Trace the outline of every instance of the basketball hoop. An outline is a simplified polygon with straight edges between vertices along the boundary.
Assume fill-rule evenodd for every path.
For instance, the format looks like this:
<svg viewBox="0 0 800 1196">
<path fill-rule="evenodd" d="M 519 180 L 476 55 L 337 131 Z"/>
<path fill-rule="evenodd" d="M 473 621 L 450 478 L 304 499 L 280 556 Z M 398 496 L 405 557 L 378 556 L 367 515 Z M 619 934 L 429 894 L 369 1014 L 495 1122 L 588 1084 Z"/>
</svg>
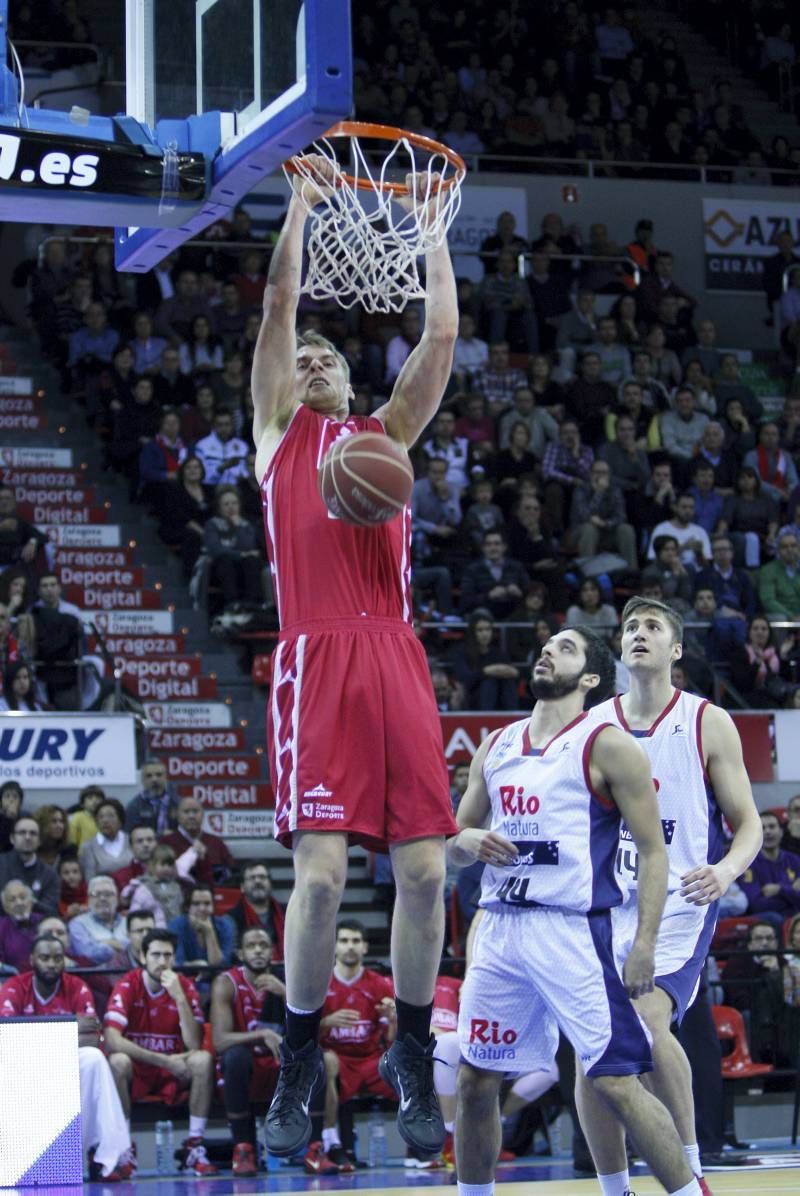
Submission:
<svg viewBox="0 0 800 1196">
<path fill-rule="evenodd" d="M 442 245 L 461 203 L 461 185 L 467 169 L 462 158 L 443 144 L 420 135 L 389 126 L 342 121 L 314 143 L 311 151 L 324 157 L 333 169 L 333 180 L 323 179 L 305 153 L 293 156 L 284 165 L 284 174 L 301 176 L 318 190 L 321 182 L 327 183 L 325 197 L 312 207 L 298 190 L 311 219 L 308 274 L 301 290 L 316 299 L 332 299 L 347 309 L 360 302 L 368 312 L 400 312 L 411 299 L 426 297 L 418 272 L 418 258 Z M 350 139 L 349 170 L 342 167 L 333 140 L 341 138 Z M 390 148 L 379 146 L 380 161 L 374 161 L 376 151 L 362 146 L 362 141 L 390 142 Z"/>
</svg>

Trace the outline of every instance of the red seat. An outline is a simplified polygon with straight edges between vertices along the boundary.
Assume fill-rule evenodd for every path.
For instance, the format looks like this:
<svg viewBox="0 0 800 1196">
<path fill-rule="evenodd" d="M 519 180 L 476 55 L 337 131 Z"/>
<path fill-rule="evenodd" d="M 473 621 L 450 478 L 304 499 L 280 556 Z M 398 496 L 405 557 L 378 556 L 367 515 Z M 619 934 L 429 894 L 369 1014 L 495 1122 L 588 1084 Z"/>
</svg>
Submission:
<svg viewBox="0 0 800 1196">
<path fill-rule="evenodd" d="M 760 920 L 758 916 L 739 916 L 719 919 L 716 927 L 711 946 L 711 951 L 727 950 L 734 949 L 743 945 L 747 935 L 749 927 Z"/>
<path fill-rule="evenodd" d="M 272 654 L 260 653 L 254 656 L 252 667 L 251 678 L 254 685 L 267 687 L 271 684 L 272 662 Z"/>
<path fill-rule="evenodd" d="M 773 1064 L 754 1063 L 751 1057 L 743 1018 L 740 1012 L 731 1006 L 721 1005 L 712 1005 L 712 1013 L 718 1037 L 722 1041 L 731 1041 L 732 1047 L 731 1052 L 721 1058 L 721 1073 L 724 1079 L 749 1079 L 766 1075 L 774 1071 Z"/>
<path fill-rule="evenodd" d="M 241 893 L 238 888 L 226 887 L 219 887 L 214 889 L 214 912 L 216 916 L 222 916 L 235 906 L 240 899 Z"/>
</svg>

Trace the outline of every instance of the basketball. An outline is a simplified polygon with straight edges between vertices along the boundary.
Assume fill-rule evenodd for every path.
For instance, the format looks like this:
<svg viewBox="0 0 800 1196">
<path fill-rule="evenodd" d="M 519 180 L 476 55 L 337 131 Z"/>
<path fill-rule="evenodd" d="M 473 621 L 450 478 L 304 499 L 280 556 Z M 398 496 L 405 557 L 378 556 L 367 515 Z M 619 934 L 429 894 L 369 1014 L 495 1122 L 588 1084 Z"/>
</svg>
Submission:
<svg viewBox="0 0 800 1196">
<path fill-rule="evenodd" d="M 318 471 L 318 486 L 321 497 L 332 515 L 349 523 L 364 526 L 383 524 L 395 518 L 409 501 L 414 479 L 413 471 L 407 452 L 388 436 L 370 431 L 339 438 L 329 450 Z"/>
</svg>

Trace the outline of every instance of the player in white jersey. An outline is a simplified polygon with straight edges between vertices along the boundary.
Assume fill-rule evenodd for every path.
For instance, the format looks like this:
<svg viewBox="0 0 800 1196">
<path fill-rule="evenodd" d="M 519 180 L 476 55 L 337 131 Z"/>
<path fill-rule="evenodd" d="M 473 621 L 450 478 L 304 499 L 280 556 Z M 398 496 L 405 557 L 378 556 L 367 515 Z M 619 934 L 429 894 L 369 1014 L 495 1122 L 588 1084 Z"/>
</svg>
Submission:
<svg viewBox="0 0 800 1196">
<path fill-rule="evenodd" d="M 635 1004 L 652 1037 L 654 1069 L 647 1082 L 670 1112 L 694 1173 L 702 1177 L 695 1127 L 690 1065 L 679 1041 L 669 1030 L 673 1018 L 680 1022 L 695 996 L 716 923 L 718 900 L 757 854 L 761 843 L 761 827 L 744 764 L 739 736 L 729 715 L 706 700 L 672 688 L 670 666 L 682 656 L 682 617 L 665 603 L 635 596 L 625 605 L 622 617 L 622 660 L 630 675 L 630 692 L 593 707 L 591 719 L 618 726 L 635 738 L 647 753 L 658 797 L 660 818 L 669 861 L 668 892 L 656 946 L 654 990 L 636 998 Z M 579 1065 L 575 1100 L 604 1192 L 614 1196 L 627 1190 L 627 1162 L 623 1133 L 585 1081 Z M 619 959 L 625 956 L 636 928 L 639 875 L 637 853 L 627 828 L 623 825 L 617 857 L 617 879 L 629 894 L 623 906 L 613 911 L 614 945 Z M 723 813 L 735 833 L 726 856 L 722 825 Z M 711 1191 L 701 1177 L 701 1191 Z"/>
<path fill-rule="evenodd" d="M 530 718 L 515 722 L 484 740 L 472 763 L 468 788 L 458 807 L 459 834 L 448 842 L 448 858 L 459 867 L 480 859 L 485 863 L 480 904 L 485 912 L 475 938 L 474 956 L 462 990 L 459 1023 L 461 1050 L 455 1142 L 460 1196 L 491 1196 L 500 1140 L 498 1096 L 504 1073 L 534 1070 L 553 1063 L 560 1027 L 575 1048 L 598 1095 L 629 1130 L 658 1179 L 673 1196 L 700 1196 L 667 1110 L 637 1079 L 653 1067 L 647 1034 L 629 998 L 652 991 L 655 944 L 666 888 L 667 860 L 647 757 L 633 739 L 617 728 L 588 719 L 584 705 L 613 691 L 614 661 L 604 641 L 588 628 L 564 629 L 547 641 L 533 670 L 532 689 L 536 701 Z M 639 852 L 639 923 L 622 978 L 617 970 L 611 935 L 611 910 L 624 900 L 614 867 L 622 816 Z"/>
</svg>

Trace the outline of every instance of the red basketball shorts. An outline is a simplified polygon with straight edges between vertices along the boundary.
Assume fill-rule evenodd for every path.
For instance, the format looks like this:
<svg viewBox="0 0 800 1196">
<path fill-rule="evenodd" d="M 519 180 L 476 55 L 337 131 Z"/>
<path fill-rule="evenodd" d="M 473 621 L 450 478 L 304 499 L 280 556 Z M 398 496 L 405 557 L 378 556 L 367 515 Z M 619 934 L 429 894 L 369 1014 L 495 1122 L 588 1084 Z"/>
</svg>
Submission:
<svg viewBox="0 0 800 1196">
<path fill-rule="evenodd" d="M 354 1057 L 337 1053 L 339 1068 L 339 1101 L 343 1104 L 361 1093 L 368 1093 L 396 1101 L 396 1094 L 381 1078 L 378 1069 L 381 1054 L 365 1057 Z"/>
<path fill-rule="evenodd" d="M 309 624 L 303 632 L 293 627 L 283 631 L 273 661 L 273 675 L 268 720 L 268 739 L 272 782 L 275 795 L 275 837 L 288 847 L 295 831 L 347 831 L 351 841 L 382 852 L 390 843 L 456 833 L 439 717 L 432 690 L 426 656 L 411 628 L 399 620 L 357 618 Z"/>
<path fill-rule="evenodd" d="M 187 1102 L 189 1095 L 189 1085 L 182 1086 L 174 1074 L 165 1068 L 134 1062 L 131 1092 L 131 1103 L 135 1104 L 147 1098 L 154 1098 L 167 1105 L 174 1106 Z"/>
</svg>

